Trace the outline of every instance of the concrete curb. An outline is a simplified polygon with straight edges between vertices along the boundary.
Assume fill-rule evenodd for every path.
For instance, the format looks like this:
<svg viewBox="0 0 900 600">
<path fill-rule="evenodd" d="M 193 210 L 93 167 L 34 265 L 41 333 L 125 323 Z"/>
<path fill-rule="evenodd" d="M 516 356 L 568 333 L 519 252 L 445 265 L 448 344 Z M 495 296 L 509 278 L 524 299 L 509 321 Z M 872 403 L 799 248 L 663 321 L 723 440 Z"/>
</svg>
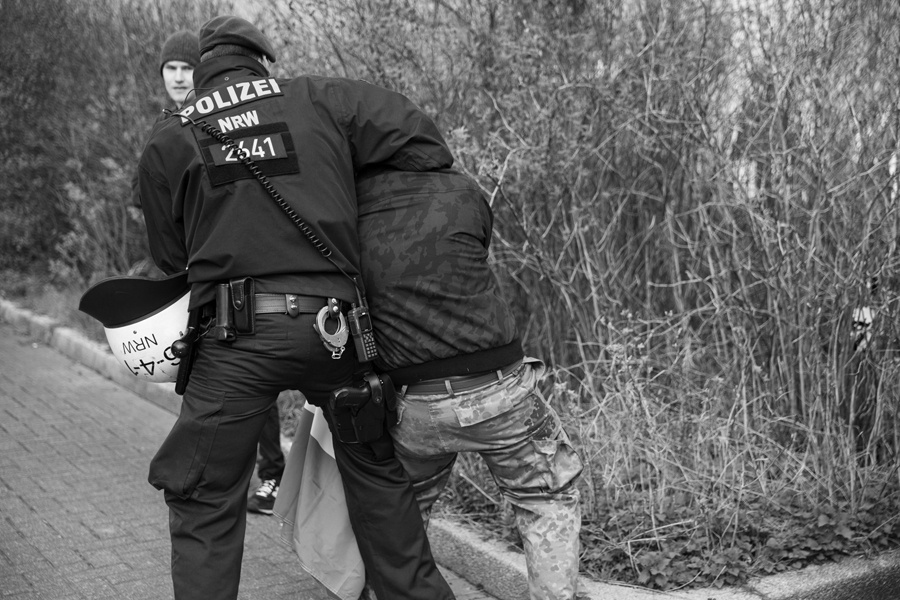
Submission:
<svg viewBox="0 0 900 600">
<path fill-rule="evenodd" d="M 579 600 L 653 600 L 668 599 L 691 600 L 776 600 L 798 597 L 878 573 L 900 571 L 900 551 L 884 553 L 875 559 L 848 558 L 836 564 L 808 567 L 803 570 L 754 579 L 743 587 L 725 589 L 705 588 L 674 592 L 658 592 L 622 584 L 597 582 L 584 577 L 579 580 Z M 448 520 L 434 518 L 429 524 L 429 536 L 437 562 L 499 600 L 522 600 L 528 597 L 526 569 L 523 554 L 509 550 L 501 543 L 483 538 L 464 526 Z M 179 413 L 181 398 L 174 393 L 173 384 L 151 384 L 128 374 L 113 357 L 106 345 L 91 341 L 76 330 L 62 325 L 53 319 L 19 307 L 10 301 L 0 298 L 0 320 L 9 323 L 38 342 L 44 343 L 156 405 L 175 414 Z M 289 451 L 290 440 L 282 436 L 282 446 Z"/>
</svg>

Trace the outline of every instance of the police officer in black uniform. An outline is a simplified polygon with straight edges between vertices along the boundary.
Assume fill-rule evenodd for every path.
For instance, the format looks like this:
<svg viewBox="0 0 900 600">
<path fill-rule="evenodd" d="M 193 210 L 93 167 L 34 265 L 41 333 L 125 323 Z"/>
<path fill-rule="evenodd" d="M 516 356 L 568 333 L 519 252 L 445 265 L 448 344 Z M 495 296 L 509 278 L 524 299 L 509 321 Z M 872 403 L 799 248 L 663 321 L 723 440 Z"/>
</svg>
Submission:
<svg viewBox="0 0 900 600">
<path fill-rule="evenodd" d="M 346 337 L 344 313 L 365 294 L 360 282 L 354 173 L 370 164 L 383 163 L 411 171 L 450 167 L 453 158 L 433 121 L 404 96 L 363 82 L 324 77 L 271 78 L 263 60 L 275 61 L 273 46 L 252 24 L 235 16 L 221 16 L 208 21 L 200 30 L 201 63 L 193 74 L 197 96 L 155 129 L 139 161 L 139 187 L 154 262 L 168 274 L 188 269 L 192 307 L 201 318 L 201 337 L 194 344 L 194 358 L 179 417 L 151 463 L 149 481 L 164 492 L 170 511 L 173 581 L 177 600 L 237 598 L 246 519 L 247 495 L 260 432 L 280 391 L 298 388 L 313 405 L 323 406 L 335 436 L 335 456 L 342 475 L 352 522 L 372 587 L 381 600 L 446 600 L 454 597 L 434 563 L 408 478 L 396 459 L 385 425 L 376 439 L 362 443 L 340 443 L 329 400 L 334 389 L 354 385 L 358 360 Z"/>
</svg>

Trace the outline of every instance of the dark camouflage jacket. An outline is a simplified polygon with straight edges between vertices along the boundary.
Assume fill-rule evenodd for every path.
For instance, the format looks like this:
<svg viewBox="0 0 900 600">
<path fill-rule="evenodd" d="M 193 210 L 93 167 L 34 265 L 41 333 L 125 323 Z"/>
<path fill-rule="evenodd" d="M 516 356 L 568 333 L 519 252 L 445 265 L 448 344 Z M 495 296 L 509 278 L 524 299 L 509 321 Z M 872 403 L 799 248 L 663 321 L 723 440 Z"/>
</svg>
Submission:
<svg viewBox="0 0 900 600">
<path fill-rule="evenodd" d="M 389 372 L 396 384 L 489 371 L 508 365 L 523 356 L 515 324 L 487 260 L 492 230 L 492 212 L 481 190 L 469 177 L 449 169 L 429 172 L 404 172 L 386 169 L 361 174 L 357 183 L 361 264 L 380 355 L 377 366 Z"/>
</svg>

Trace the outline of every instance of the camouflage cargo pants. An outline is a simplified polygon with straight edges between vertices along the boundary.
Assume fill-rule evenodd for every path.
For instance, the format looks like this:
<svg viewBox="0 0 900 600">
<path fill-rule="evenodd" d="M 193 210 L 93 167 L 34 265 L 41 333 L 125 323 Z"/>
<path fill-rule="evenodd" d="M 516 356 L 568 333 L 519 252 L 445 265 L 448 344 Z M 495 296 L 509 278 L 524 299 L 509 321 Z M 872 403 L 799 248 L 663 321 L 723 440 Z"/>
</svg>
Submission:
<svg viewBox="0 0 900 600">
<path fill-rule="evenodd" d="M 398 458 L 410 475 L 425 520 L 448 480 L 458 452 L 476 452 L 481 455 L 504 495 L 512 505 L 525 550 L 531 600 L 571 600 L 575 596 L 579 566 L 580 496 L 573 483 L 582 470 L 582 462 L 572 447 L 556 413 L 536 386 L 546 367 L 538 359 L 526 358 L 522 367 L 498 382 L 472 391 L 453 394 L 401 394 L 399 398 L 399 423 L 391 430 Z"/>
</svg>

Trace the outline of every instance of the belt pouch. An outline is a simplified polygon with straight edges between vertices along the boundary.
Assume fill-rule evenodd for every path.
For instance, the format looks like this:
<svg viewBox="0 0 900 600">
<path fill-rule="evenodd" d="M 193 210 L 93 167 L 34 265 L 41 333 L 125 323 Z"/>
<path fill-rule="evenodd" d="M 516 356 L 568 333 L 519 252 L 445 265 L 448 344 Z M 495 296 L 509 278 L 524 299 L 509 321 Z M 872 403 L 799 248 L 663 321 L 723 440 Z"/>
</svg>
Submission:
<svg viewBox="0 0 900 600">
<path fill-rule="evenodd" d="M 255 333 L 255 285 L 253 279 L 249 277 L 230 279 L 229 284 L 231 291 L 231 300 L 234 318 L 234 326 L 236 333 L 246 335 L 251 335 Z"/>
<path fill-rule="evenodd" d="M 214 337 L 219 341 L 229 342 L 233 342 L 235 337 L 231 304 L 229 300 L 230 293 L 229 286 L 223 283 L 216 286 L 215 307 L 215 324 L 212 329 Z"/>
</svg>

